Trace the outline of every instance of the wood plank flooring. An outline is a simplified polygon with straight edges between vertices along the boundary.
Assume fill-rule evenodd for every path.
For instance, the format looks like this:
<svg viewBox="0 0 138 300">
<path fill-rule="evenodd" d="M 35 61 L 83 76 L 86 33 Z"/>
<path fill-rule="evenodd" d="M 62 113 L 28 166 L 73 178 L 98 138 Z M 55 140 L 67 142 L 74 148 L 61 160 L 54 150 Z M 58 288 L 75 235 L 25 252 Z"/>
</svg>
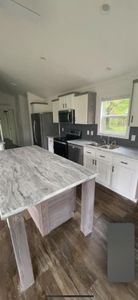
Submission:
<svg viewBox="0 0 138 300">
<path fill-rule="evenodd" d="M 17 270 L 8 228 L 6 222 L 0 222 L 0 300 L 35 300 L 56 299 L 48 297 L 46 295 L 56 294 L 60 295 L 67 294 L 77 295 L 84 294 L 89 295 L 93 294 L 95 298 L 88 299 L 105 300 L 134 300 L 138 299 L 138 205 L 120 197 L 116 194 L 99 186 L 96 186 L 96 196 L 94 220 L 94 230 L 92 235 L 86 238 L 80 233 L 80 203 L 79 198 L 77 204 L 77 210 L 75 214 L 75 218 L 70 220 L 52 232 L 47 237 L 42 238 L 32 219 L 25 212 L 26 226 L 35 277 L 35 284 L 23 294 L 20 294 Z M 127 284 L 113 284 L 108 282 L 106 272 L 106 259 L 107 255 L 106 251 L 107 245 L 106 233 L 108 223 L 112 221 L 115 222 L 134 222 L 136 230 L 136 278 L 135 282 Z M 74 297 L 72 299 L 83 299 Z M 64 297 L 59 299 L 70 299 Z"/>
</svg>

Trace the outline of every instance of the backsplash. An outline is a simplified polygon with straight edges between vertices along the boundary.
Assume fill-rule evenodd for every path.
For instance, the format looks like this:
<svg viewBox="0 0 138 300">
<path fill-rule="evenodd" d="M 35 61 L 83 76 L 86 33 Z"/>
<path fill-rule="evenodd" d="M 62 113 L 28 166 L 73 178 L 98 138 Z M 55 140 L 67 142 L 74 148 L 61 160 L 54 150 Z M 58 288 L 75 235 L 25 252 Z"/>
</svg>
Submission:
<svg viewBox="0 0 138 300">
<path fill-rule="evenodd" d="M 68 130 L 73 129 L 81 130 L 82 132 L 82 139 L 95 141 L 99 142 L 103 139 L 107 139 L 107 137 L 105 136 L 102 137 L 102 136 L 97 135 L 97 128 L 98 128 L 97 124 L 89 125 L 80 125 L 82 124 L 75 125 L 66 123 L 62 123 L 60 126 L 61 132 L 61 136 L 64 136 L 67 132 Z M 110 138 L 110 142 L 114 140 L 116 140 L 117 144 L 121 145 L 119 146 L 133 147 L 137 147 L 138 149 L 138 127 L 131 127 L 130 130 L 129 139 L 124 139 L 113 137 Z M 131 135 L 136 135 L 136 139 L 135 142 L 132 142 L 131 139 Z M 91 131 L 93 131 L 93 135 L 87 135 L 87 130 L 89 130 L 90 134 L 91 134 Z M 62 128 L 64 128 L 64 131 L 62 131 Z"/>
</svg>

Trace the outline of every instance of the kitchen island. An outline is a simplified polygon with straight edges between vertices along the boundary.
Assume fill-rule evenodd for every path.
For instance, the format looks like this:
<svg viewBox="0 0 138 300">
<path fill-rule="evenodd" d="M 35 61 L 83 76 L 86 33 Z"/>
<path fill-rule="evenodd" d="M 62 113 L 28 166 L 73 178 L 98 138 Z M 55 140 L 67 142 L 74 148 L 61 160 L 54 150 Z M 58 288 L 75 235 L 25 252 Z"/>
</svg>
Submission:
<svg viewBox="0 0 138 300">
<path fill-rule="evenodd" d="M 0 152 L 0 213 L 1 219 L 6 219 L 9 227 L 13 246 L 18 269 L 22 291 L 25 290 L 34 283 L 34 278 L 28 244 L 23 215 L 22 212 L 27 209 L 30 213 L 33 219 L 40 231 L 42 235 L 49 233 L 51 229 L 47 230 L 49 225 L 47 221 L 49 207 L 52 202 L 52 208 L 57 207 L 57 199 L 62 199 L 62 204 L 59 208 L 64 211 L 60 216 L 63 220 L 63 224 L 66 212 L 64 209 L 64 200 L 67 204 L 68 212 L 66 218 L 66 220 L 73 216 L 73 210 L 72 199 L 74 196 L 75 187 L 81 184 L 82 185 L 81 206 L 81 223 L 80 227 L 82 232 L 86 236 L 92 232 L 93 224 L 94 190 L 95 192 L 95 179 L 96 175 L 86 168 L 36 146 L 32 146 L 28 147 L 25 147 L 7 150 Z M 54 214 L 57 212 L 54 208 Z M 72 205 L 69 207 L 69 202 Z"/>
</svg>

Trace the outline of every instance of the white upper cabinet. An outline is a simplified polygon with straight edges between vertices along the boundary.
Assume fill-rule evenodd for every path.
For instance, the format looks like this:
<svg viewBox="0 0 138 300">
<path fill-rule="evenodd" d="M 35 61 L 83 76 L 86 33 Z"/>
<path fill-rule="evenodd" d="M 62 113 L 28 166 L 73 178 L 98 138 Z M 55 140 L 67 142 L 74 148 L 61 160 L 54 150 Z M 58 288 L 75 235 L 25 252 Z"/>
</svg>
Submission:
<svg viewBox="0 0 138 300">
<path fill-rule="evenodd" d="M 59 96 L 59 110 L 66 110 L 73 109 L 73 105 L 74 99 L 75 94 L 73 93 L 71 94 L 66 95 L 62 96 Z"/>
<path fill-rule="evenodd" d="M 76 96 L 75 96 L 73 104 L 73 109 L 75 109 L 75 124 L 93 124 L 95 123 L 95 119 L 96 101 L 96 93 L 85 93 L 87 94 L 83 94 Z"/>
<path fill-rule="evenodd" d="M 58 113 L 59 109 L 59 101 L 57 100 L 53 100 L 52 103 L 53 118 L 53 123 L 58 123 L 59 121 L 59 117 Z"/>
<path fill-rule="evenodd" d="M 133 83 L 132 99 L 131 115 L 130 120 L 130 126 L 135 127 L 137 127 L 138 125 L 138 79 L 136 80 L 134 80 Z"/>
<path fill-rule="evenodd" d="M 31 113 L 38 113 L 49 112 L 49 104 L 47 103 L 41 103 L 37 102 L 39 103 L 32 103 L 31 106 Z"/>
</svg>

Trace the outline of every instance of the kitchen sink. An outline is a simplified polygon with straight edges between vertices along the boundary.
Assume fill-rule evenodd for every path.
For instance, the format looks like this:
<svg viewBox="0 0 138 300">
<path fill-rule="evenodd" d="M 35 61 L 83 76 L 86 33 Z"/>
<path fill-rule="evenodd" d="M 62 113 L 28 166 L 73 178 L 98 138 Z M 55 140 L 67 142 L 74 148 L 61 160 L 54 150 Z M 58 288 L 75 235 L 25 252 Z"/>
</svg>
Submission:
<svg viewBox="0 0 138 300">
<path fill-rule="evenodd" d="M 110 144 L 106 144 L 101 146 L 100 147 L 100 148 L 112 150 L 120 147 L 118 145 Z"/>
<path fill-rule="evenodd" d="M 91 142 L 93 143 L 89 144 L 89 146 L 93 146 L 98 147 L 102 145 L 96 142 Z"/>
</svg>

